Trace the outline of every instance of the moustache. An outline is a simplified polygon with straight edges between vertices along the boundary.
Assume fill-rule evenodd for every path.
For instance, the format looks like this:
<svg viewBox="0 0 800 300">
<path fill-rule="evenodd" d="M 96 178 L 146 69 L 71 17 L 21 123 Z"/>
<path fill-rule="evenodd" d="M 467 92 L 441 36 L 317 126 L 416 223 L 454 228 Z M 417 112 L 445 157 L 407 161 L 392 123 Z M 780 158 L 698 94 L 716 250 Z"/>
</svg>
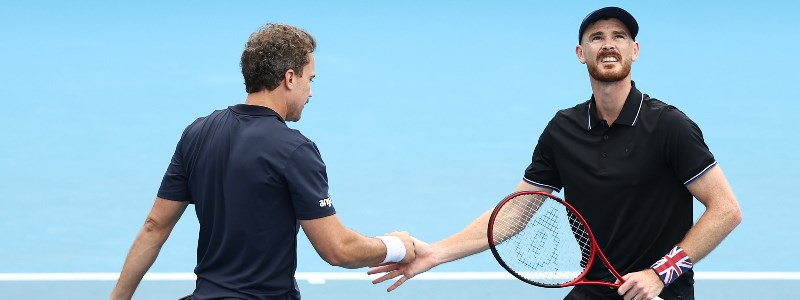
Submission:
<svg viewBox="0 0 800 300">
<path fill-rule="evenodd" d="M 622 56 L 618 52 L 611 50 L 602 50 L 598 53 L 597 58 L 597 60 L 600 61 L 605 57 L 612 57 L 616 58 L 617 61 L 621 61 L 622 60 Z"/>
</svg>

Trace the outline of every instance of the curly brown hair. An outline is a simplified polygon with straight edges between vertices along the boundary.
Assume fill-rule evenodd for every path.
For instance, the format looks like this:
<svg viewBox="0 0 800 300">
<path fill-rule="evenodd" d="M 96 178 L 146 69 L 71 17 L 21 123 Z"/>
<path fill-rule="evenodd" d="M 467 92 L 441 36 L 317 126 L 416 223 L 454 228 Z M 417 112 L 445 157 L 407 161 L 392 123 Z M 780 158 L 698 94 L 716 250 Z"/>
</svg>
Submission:
<svg viewBox="0 0 800 300">
<path fill-rule="evenodd" d="M 270 23 L 256 30 L 249 38 L 241 57 L 241 68 L 247 93 L 256 93 L 264 90 L 271 91 L 278 87 L 288 69 L 292 69 L 301 77 L 303 68 L 310 62 L 308 54 L 313 53 L 316 47 L 316 41 L 310 34 L 303 30 L 290 25 L 275 23 Z"/>
</svg>

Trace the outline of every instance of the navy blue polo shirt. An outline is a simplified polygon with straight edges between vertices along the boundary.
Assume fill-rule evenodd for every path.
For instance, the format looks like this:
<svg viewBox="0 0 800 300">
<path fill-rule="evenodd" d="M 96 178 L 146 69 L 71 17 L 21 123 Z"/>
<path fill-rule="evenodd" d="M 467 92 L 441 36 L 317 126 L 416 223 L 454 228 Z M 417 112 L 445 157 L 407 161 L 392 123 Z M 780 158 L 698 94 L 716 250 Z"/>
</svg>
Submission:
<svg viewBox="0 0 800 300">
<path fill-rule="evenodd" d="M 525 171 L 524 180 L 531 184 L 556 190 L 564 189 L 565 200 L 571 204 L 584 216 L 608 259 L 622 275 L 647 269 L 682 239 L 693 224 L 692 203 L 693 197 L 685 186 L 714 166 L 716 161 L 705 143 L 700 128 L 683 113 L 675 107 L 641 93 L 634 84 L 618 117 L 612 126 L 598 117 L 594 98 L 570 108 L 559 111 L 544 130 L 532 155 L 532 162 Z M 601 263 L 596 263 L 588 276 L 595 279 L 612 276 Z M 677 289 L 686 284 L 691 288 L 692 276 L 689 272 L 673 284 Z"/>
<path fill-rule="evenodd" d="M 300 295 L 294 277 L 297 264 L 296 238 L 299 228 L 298 220 L 316 219 L 336 214 L 329 197 L 326 169 L 316 145 L 296 130 L 290 129 L 278 114 L 266 107 L 240 104 L 216 111 L 208 116 L 199 118 L 185 129 L 158 192 L 158 197 L 176 201 L 187 201 L 194 204 L 200 227 L 197 249 L 196 284 L 193 299 L 230 298 L 255 299 L 299 299 Z"/>
</svg>

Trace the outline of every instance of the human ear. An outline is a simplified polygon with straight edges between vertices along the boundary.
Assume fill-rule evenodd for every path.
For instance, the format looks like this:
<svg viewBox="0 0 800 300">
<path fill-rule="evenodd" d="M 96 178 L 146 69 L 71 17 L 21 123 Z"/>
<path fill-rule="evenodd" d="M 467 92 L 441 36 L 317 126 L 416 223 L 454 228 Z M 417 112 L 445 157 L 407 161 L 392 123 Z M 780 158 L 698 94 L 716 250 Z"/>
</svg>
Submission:
<svg viewBox="0 0 800 300">
<path fill-rule="evenodd" d="M 296 74 L 293 69 L 289 69 L 285 72 L 284 77 L 284 84 L 285 84 L 287 88 L 291 88 L 293 86 L 295 77 L 296 77 Z"/>
<path fill-rule="evenodd" d="M 576 47 L 575 52 L 576 50 L 576 55 L 581 64 L 585 64 L 586 62 L 585 56 L 584 55 L 582 46 L 579 43 Z"/>
</svg>

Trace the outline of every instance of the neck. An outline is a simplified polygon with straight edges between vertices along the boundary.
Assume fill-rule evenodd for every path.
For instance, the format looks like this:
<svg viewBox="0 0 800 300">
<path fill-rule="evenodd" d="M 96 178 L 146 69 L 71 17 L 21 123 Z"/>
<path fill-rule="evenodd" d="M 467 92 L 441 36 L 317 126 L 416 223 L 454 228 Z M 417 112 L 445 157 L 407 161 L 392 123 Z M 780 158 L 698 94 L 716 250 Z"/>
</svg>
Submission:
<svg viewBox="0 0 800 300">
<path fill-rule="evenodd" d="M 591 80 L 592 88 L 598 114 L 600 118 L 606 120 L 610 127 L 612 125 L 619 115 L 630 91 L 632 86 L 630 78 L 629 77 L 620 81 L 612 82 L 601 82 L 594 79 Z"/>
<path fill-rule="evenodd" d="M 276 91 L 269 92 L 265 90 L 260 92 L 253 93 L 249 93 L 246 98 L 244 104 L 251 105 L 261 106 L 269 108 L 276 112 L 282 119 L 286 120 L 287 108 L 287 104 L 284 98 L 279 96 Z"/>
</svg>

